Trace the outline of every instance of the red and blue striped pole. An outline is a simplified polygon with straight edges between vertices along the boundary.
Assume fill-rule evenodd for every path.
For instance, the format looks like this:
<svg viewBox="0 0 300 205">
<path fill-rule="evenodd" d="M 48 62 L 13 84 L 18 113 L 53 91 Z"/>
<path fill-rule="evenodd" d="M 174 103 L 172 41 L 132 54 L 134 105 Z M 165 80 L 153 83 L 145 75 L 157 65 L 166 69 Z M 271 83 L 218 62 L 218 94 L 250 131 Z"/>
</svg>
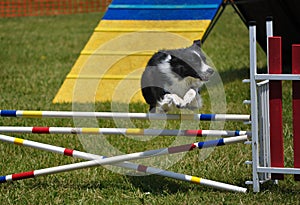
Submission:
<svg viewBox="0 0 300 205">
<path fill-rule="evenodd" d="M 0 133 L 22 133 L 45 134 L 91 134 L 114 135 L 127 135 L 150 136 L 197 136 L 201 137 L 210 136 L 237 136 L 246 135 L 251 136 L 251 131 L 243 131 L 237 130 L 233 131 L 223 130 L 181 130 L 151 129 L 127 128 L 87 128 L 65 127 L 27 127 L 5 126 L 0 126 Z"/>
<path fill-rule="evenodd" d="M 221 146 L 234 143 L 243 142 L 247 140 L 247 136 L 243 136 L 200 142 L 155 150 L 122 155 L 107 158 L 102 156 L 86 153 L 74 150 L 55 146 L 12 137 L 0 135 L 0 140 L 6 142 L 17 144 L 57 153 L 89 160 L 92 161 L 83 162 L 72 164 L 48 168 L 26 172 L 17 173 L 9 175 L 0 176 L 0 183 L 36 177 L 46 175 L 64 172 L 96 166 L 103 165 L 112 164 L 148 173 L 159 173 L 163 176 L 166 176 L 186 181 L 190 181 L 194 183 L 201 184 L 221 189 L 242 192 L 246 192 L 246 189 L 239 187 L 192 176 L 179 174 L 145 166 L 133 164 L 125 161 L 163 155 L 190 151 L 196 149 L 200 149 L 217 146 Z"/>
</svg>

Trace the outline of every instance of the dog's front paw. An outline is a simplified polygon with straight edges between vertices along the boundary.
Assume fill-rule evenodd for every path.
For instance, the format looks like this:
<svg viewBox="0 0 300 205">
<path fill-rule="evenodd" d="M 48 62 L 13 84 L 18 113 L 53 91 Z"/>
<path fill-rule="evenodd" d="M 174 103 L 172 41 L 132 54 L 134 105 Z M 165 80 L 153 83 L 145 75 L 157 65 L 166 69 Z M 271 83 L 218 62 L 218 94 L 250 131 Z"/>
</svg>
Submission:
<svg viewBox="0 0 300 205">
<path fill-rule="evenodd" d="M 175 107 L 182 109 L 180 108 L 185 108 L 187 105 L 187 103 L 181 98 L 177 95 L 175 94 L 168 94 L 168 99 L 169 97 L 172 101 L 173 105 L 177 106 Z"/>
<path fill-rule="evenodd" d="M 190 105 L 194 100 L 197 93 L 196 92 L 194 89 L 190 89 L 185 95 L 183 98 L 183 99 L 176 95 L 173 95 L 173 102 L 176 107 L 181 109 L 184 108 L 189 108 Z"/>
<path fill-rule="evenodd" d="M 190 104 L 195 98 L 197 94 L 197 91 L 193 89 L 190 89 L 185 95 L 183 99 L 183 100 L 186 104 Z"/>
<path fill-rule="evenodd" d="M 167 94 L 163 96 L 165 97 L 159 102 L 159 112 L 166 112 L 171 109 L 173 102 L 172 95 L 170 94 Z"/>
</svg>

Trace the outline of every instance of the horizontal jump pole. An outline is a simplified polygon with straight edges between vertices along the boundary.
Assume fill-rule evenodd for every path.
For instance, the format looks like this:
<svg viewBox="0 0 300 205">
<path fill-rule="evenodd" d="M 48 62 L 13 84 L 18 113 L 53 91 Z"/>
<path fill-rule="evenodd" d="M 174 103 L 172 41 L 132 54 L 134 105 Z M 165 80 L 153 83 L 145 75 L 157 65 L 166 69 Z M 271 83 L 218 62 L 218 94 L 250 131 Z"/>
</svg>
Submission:
<svg viewBox="0 0 300 205">
<path fill-rule="evenodd" d="M 218 121 L 250 121 L 250 115 L 236 114 L 167 114 L 145 113 L 133 113 L 111 112 L 85 112 L 63 111 L 40 111 L 26 110 L 28 111 L 22 110 L 0 110 L 0 117 L 12 117 L 35 118 L 88 118 L 111 119 L 130 119 L 149 120 L 147 119 L 156 120 L 183 120 Z"/>
<path fill-rule="evenodd" d="M 235 130 L 237 131 L 215 130 L 176 130 L 154 129 L 150 129 L 128 128 L 87 128 L 65 127 L 26 127 L 4 126 L 0 126 L 0 133 L 21 133 L 44 134 L 91 134 L 114 135 L 127 135 L 150 136 L 198 136 L 202 137 L 207 136 L 237 136 L 246 135 L 250 136 L 252 131 L 243 131 Z"/>
<path fill-rule="evenodd" d="M 210 180 L 194 176 L 182 174 L 164 170 L 157 168 L 146 166 L 124 161 L 126 162 L 121 162 L 113 165 L 142 172 L 158 175 L 175 179 L 183 181 L 191 182 L 197 184 L 209 186 L 215 188 L 232 191 L 241 192 L 245 193 L 248 190 L 245 188 L 236 186 L 220 182 Z M 4 142 L 38 149 L 51 152 L 83 159 L 88 160 L 93 160 L 106 158 L 106 157 L 79 151 L 61 147 L 51 145 L 32 141 L 19 138 L 16 138 L 4 135 L 0 135 L 0 140 Z M 0 182 L 6 182 L 10 180 L 17 180 L 22 178 L 28 176 L 28 175 L 23 173 L 30 173 L 31 172 L 26 172 L 22 173 L 9 175 L 5 176 L 0 176 Z M 34 170 L 32 175 L 35 176 Z"/>
</svg>

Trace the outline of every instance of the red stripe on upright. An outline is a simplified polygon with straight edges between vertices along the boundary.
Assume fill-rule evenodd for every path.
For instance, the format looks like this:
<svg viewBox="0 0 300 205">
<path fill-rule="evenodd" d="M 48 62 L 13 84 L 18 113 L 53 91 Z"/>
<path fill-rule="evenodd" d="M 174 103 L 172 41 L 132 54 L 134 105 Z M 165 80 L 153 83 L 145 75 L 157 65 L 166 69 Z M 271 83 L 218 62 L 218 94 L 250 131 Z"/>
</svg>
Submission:
<svg viewBox="0 0 300 205">
<path fill-rule="evenodd" d="M 293 133 L 294 153 L 294 167 L 296 168 L 300 168 L 300 81 L 293 81 L 292 83 L 293 97 L 292 101 L 293 111 Z M 298 45 L 292 45 L 292 74 L 300 74 L 300 44 L 296 44 Z M 295 180 L 300 181 L 300 175 L 294 175 Z"/>
<path fill-rule="evenodd" d="M 282 85 L 281 81 L 270 81 L 269 87 L 270 91 L 269 90 L 270 104 L 270 140 L 271 162 L 271 167 L 284 167 L 283 143 L 282 115 Z M 281 74 L 282 72 L 281 37 L 269 37 L 269 74 Z M 284 174 L 272 174 L 272 179 L 284 179 Z"/>
<path fill-rule="evenodd" d="M 73 151 L 75 150 L 67 149 L 67 147 L 64 151 L 64 155 L 69 156 L 73 156 Z"/>
<path fill-rule="evenodd" d="M 36 133 L 49 134 L 49 127 L 33 127 L 32 132 L 32 133 Z"/>
<path fill-rule="evenodd" d="M 34 176 L 34 171 L 28 171 L 30 172 L 26 172 L 20 173 L 12 174 L 12 180 L 18 180 L 22 179 L 33 178 Z"/>
</svg>

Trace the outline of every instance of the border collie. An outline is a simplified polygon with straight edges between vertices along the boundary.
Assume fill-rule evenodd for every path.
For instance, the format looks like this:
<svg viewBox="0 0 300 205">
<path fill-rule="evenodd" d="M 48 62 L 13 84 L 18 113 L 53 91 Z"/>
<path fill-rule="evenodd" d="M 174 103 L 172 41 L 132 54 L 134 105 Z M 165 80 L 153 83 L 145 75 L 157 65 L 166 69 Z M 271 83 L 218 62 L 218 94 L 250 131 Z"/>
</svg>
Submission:
<svg viewBox="0 0 300 205">
<path fill-rule="evenodd" d="M 167 112 L 175 107 L 179 108 L 198 109 L 202 107 L 200 92 L 200 88 L 206 80 L 207 82 L 214 72 L 214 70 L 207 64 L 205 55 L 201 50 L 201 41 L 196 39 L 190 47 L 171 50 L 161 50 L 154 54 L 149 61 L 142 75 L 141 84 L 143 97 L 150 106 L 149 111 L 161 113 Z"/>
</svg>

